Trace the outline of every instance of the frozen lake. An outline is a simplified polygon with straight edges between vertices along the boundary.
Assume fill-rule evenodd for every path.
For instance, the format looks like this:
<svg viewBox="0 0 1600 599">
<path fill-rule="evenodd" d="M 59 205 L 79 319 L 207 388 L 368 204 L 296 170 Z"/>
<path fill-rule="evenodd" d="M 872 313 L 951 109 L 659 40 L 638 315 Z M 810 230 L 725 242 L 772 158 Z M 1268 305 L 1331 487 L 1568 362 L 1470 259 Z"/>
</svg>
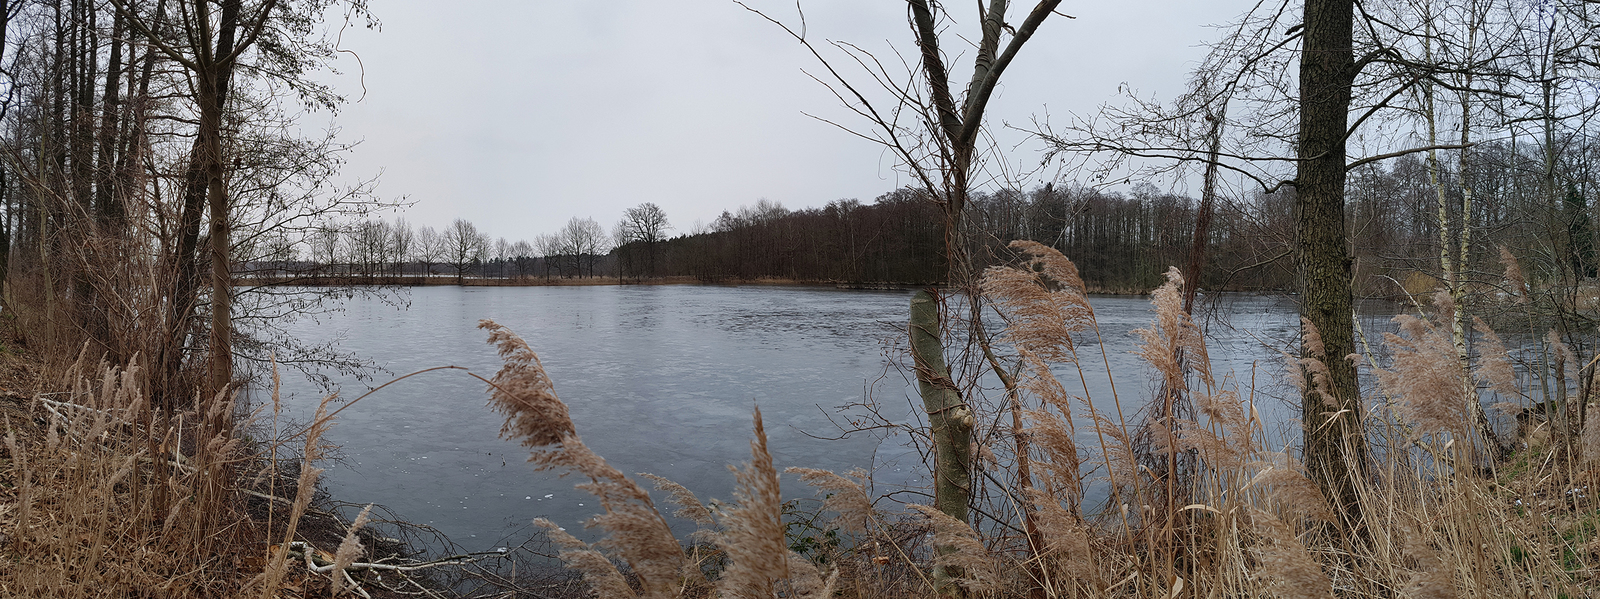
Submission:
<svg viewBox="0 0 1600 599">
<path fill-rule="evenodd" d="M 748 460 L 752 407 L 761 406 L 777 466 L 872 470 L 877 492 L 924 486 L 925 469 L 904 435 L 879 430 L 839 437 L 848 414 L 835 408 L 873 398 L 890 418 L 912 419 L 919 402 L 901 353 L 910 292 L 799 287 L 599 286 L 591 287 L 422 287 L 409 290 L 409 309 L 362 298 L 345 302 L 343 311 L 296 324 L 294 332 L 310 342 L 338 339 L 340 348 L 371 359 L 391 372 L 369 381 L 339 380 L 342 402 L 400 374 L 451 364 L 490 378 L 501 364 L 476 322 L 488 317 L 515 330 L 538 352 L 585 443 L 625 473 L 648 472 L 674 479 L 705 498 L 732 499 L 733 478 L 725 466 Z M 531 469 L 524 448 L 496 437 L 503 419 L 486 408 L 485 384 L 458 371 L 438 371 L 394 384 L 343 412 L 327 437 L 342 448 L 343 461 L 331 464 L 323 483 L 340 501 L 385 503 L 401 518 L 435 527 L 469 551 L 518 544 L 528 537 L 532 518 L 547 517 L 577 532 L 577 524 L 599 510 L 590 496 L 571 487 L 577 480 Z M 1218 374 L 1232 372 L 1248 390 L 1253 370 L 1260 389 L 1282 381 L 1282 359 L 1269 345 L 1288 343 L 1296 333 L 1294 304 L 1276 297 L 1227 297 L 1217 310 L 1228 318 L 1210 325 L 1210 352 Z M 1152 392 L 1152 376 L 1136 356 L 1133 329 L 1151 326 L 1153 315 L 1145 297 L 1093 297 L 1123 407 L 1136 408 Z M 1076 383 L 1077 374 L 1061 377 L 1071 393 L 1086 394 L 1103 410 L 1112 406 L 1096 339 L 1079 340 L 1089 388 Z M 323 393 L 303 378 L 286 372 L 284 388 L 291 418 L 308 419 Z M 1262 415 L 1274 421 L 1294 416 L 1280 401 L 1259 398 Z M 785 476 L 785 495 L 810 498 L 812 490 Z M 1093 434 L 1080 426 L 1086 448 Z"/>
</svg>

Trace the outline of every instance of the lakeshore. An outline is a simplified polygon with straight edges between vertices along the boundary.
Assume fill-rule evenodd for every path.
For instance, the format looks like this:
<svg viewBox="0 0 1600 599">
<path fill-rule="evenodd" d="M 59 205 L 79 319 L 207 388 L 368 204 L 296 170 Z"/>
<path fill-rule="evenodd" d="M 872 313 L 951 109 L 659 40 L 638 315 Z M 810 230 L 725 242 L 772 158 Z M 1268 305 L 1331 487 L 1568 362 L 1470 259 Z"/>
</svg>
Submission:
<svg viewBox="0 0 1600 599">
<path fill-rule="evenodd" d="M 637 277 L 599 276 L 589 277 L 504 277 L 437 275 L 342 275 L 327 275 L 241 276 L 234 279 L 236 286 L 371 287 L 553 287 L 697 285 L 730 287 L 751 286 L 784 287 L 829 287 L 838 289 L 883 291 L 946 288 L 943 282 L 862 281 L 818 280 L 774 277 L 742 278 L 729 277 L 709 278 L 689 276 Z M 1120 296 L 1146 296 L 1152 289 L 1123 288 L 1106 288 L 1089 286 L 1087 293 L 1095 295 Z"/>
</svg>

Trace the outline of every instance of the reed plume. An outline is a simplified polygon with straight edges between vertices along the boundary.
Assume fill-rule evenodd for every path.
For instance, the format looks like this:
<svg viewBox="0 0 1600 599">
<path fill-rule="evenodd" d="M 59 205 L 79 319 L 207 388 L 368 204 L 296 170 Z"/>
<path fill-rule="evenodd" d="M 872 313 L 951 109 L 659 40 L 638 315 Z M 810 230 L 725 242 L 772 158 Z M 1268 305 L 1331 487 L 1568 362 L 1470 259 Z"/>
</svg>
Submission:
<svg viewBox="0 0 1600 599">
<path fill-rule="evenodd" d="M 1092 429 L 1104 440 L 1103 457 L 1108 469 L 1103 479 L 1118 487 L 1136 489 L 1141 471 L 1137 452 L 1132 439 L 1123 427 L 1112 421 L 1105 414 L 1093 409 L 1086 399 L 1082 401 L 1089 414 Z"/>
<path fill-rule="evenodd" d="M 866 533 L 873 513 L 873 505 L 864 488 L 867 472 L 861 469 L 855 469 L 841 475 L 828 470 L 798 467 L 788 467 L 784 472 L 799 475 L 803 481 L 825 495 L 822 509 L 835 512 L 836 516 L 832 521 L 846 532 Z"/>
<path fill-rule="evenodd" d="M 332 580 L 332 595 L 337 596 L 343 588 L 347 574 L 346 570 L 364 551 L 359 535 L 360 530 L 367 524 L 373 504 L 368 504 L 361 511 L 348 529 L 336 552 L 333 565 Z"/>
<path fill-rule="evenodd" d="M 1308 391 L 1320 398 L 1324 405 L 1330 407 L 1338 406 L 1338 402 L 1331 392 L 1331 373 L 1326 364 L 1327 357 L 1320 333 L 1309 319 L 1302 317 L 1302 340 L 1306 355 L 1299 357 L 1284 354 L 1290 367 L 1287 379 L 1298 391 L 1300 396 L 1306 396 Z M 1306 423 L 1307 426 L 1315 426 L 1321 423 Z"/>
<path fill-rule="evenodd" d="M 1273 502 L 1287 513 L 1300 517 L 1332 522 L 1334 516 L 1320 488 L 1306 476 L 1303 465 L 1287 452 L 1262 452 L 1263 459 L 1252 465 L 1260 469 L 1245 486 L 1266 489 Z"/>
<path fill-rule="evenodd" d="M 491 407 L 508 418 L 499 433 L 503 438 L 519 439 L 525 447 L 536 448 L 557 444 L 564 436 L 574 434 L 575 430 L 568 414 L 567 406 L 557 398 L 552 383 L 535 352 L 519 337 L 504 327 L 490 320 L 480 320 L 478 327 L 490 331 L 488 342 L 497 346 L 504 365 L 490 381 Z"/>
<path fill-rule="evenodd" d="M 1037 525 L 1045 541 L 1045 546 L 1038 557 L 1055 565 L 1053 571 L 1066 580 L 1092 582 L 1098 580 L 1094 556 L 1090 543 L 1091 530 L 1083 521 L 1080 515 L 1062 506 L 1060 500 L 1043 489 L 1029 489 L 1027 498 L 1034 506 Z"/>
<path fill-rule="evenodd" d="M 1208 388 L 1215 386 L 1202 333 L 1183 309 L 1182 289 L 1184 282 L 1180 270 L 1170 267 L 1166 274 L 1167 281 L 1151 293 L 1151 303 L 1157 315 L 1156 326 L 1150 329 L 1136 329 L 1133 333 L 1141 339 L 1137 354 L 1163 375 L 1166 390 L 1175 394 L 1188 390 L 1184 371 L 1191 368 Z"/>
<path fill-rule="evenodd" d="M 1378 370 L 1379 383 L 1387 393 L 1402 398 L 1398 410 L 1423 434 L 1448 432 L 1463 434 L 1468 423 L 1467 399 L 1462 394 L 1462 367 L 1457 358 L 1455 347 L 1448 331 L 1416 316 L 1401 314 L 1392 319 L 1399 325 L 1400 334 L 1385 333 L 1384 338 L 1393 356 L 1390 368 Z"/>
<path fill-rule="evenodd" d="M 1054 496 L 1067 503 L 1071 512 L 1075 514 L 1080 512 L 1082 495 L 1080 483 L 1082 461 L 1076 441 L 1076 430 L 1072 414 L 1070 398 L 1065 389 L 1050 371 L 1048 365 L 1031 352 L 1019 348 L 1019 356 L 1024 366 L 1020 387 L 1040 400 L 1040 408 L 1023 411 L 1029 424 L 1023 431 L 1030 444 L 1044 455 L 1046 459 L 1036 462 L 1045 475 L 1043 484 Z"/>
<path fill-rule="evenodd" d="M 1531 291 L 1524 275 L 1516 258 L 1505 245 L 1498 245 L 1500 260 L 1504 268 L 1504 279 L 1512 288 L 1516 303 L 1523 304 L 1529 302 Z"/>
<path fill-rule="evenodd" d="M 1557 382 L 1563 389 L 1567 385 L 1566 368 L 1568 364 L 1583 364 L 1578 359 L 1574 351 L 1564 342 L 1560 333 L 1554 329 L 1547 331 L 1546 342 L 1550 346 L 1553 359 Z"/>
<path fill-rule="evenodd" d="M 679 506 L 679 510 L 673 514 L 677 517 L 688 519 L 702 526 L 715 526 L 710 510 L 689 489 L 667 478 L 648 473 L 637 473 L 654 482 L 657 490 L 668 492 L 668 501 Z"/>
<path fill-rule="evenodd" d="M 1028 462 L 1029 446 L 1036 443 L 1047 459 L 1040 463 L 1046 477 L 1044 484 L 1070 504 L 1072 513 L 1080 511 L 1081 493 L 1079 486 L 1081 461 L 1075 441 L 1075 426 L 1072 418 L 1071 397 L 1050 370 L 1050 363 L 1077 363 L 1074 336 L 1094 328 L 1094 315 L 1076 266 L 1056 249 L 1036 242 L 1020 240 L 1009 245 L 1027 258 L 1020 266 L 994 266 L 985 271 L 980 288 L 1007 317 L 1001 339 L 1015 346 L 1021 366 L 1015 390 L 1019 392 L 1016 408 L 1023 406 L 1021 393 L 1038 399 L 1038 408 L 1021 410 L 1021 418 L 1016 419 L 1019 462 Z M 1121 439 L 1127 437 L 1120 426 L 1110 426 Z M 1098 418 L 1095 426 L 1110 425 L 1107 419 Z"/>
<path fill-rule="evenodd" d="M 608 535 L 596 545 L 610 550 L 631 567 L 648 597 L 675 597 L 685 561 L 683 551 L 646 491 L 587 447 L 575 431 L 565 404 L 555 395 L 552 383 L 537 356 L 519 336 L 490 320 L 482 320 L 478 327 L 491 331 L 487 342 L 497 345 L 505 365 L 490 382 L 491 405 L 507 417 L 501 436 L 519 440 L 523 445 L 534 449 L 528 460 L 541 470 L 562 468 L 589 476 L 591 482 L 574 485 L 598 498 L 604 511 L 590 519 L 585 526 L 602 528 Z M 582 560 L 590 557 L 581 551 L 573 554 Z"/>
<path fill-rule="evenodd" d="M 1329 599 L 1333 598 L 1331 581 L 1321 567 L 1295 536 L 1290 526 L 1268 513 L 1258 510 L 1251 512 L 1257 533 L 1270 542 L 1258 548 L 1261 569 L 1270 582 L 1270 587 L 1281 599 Z"/>
<path fill-rule="evenodd" d="M 1028 257 L 1021 267 L 995 266 L 986 270 L 980 283 L 982 293 L 991 298 L 1008 314 L 1009 322 L 1002 334 L 1004 340 L 1020 348 L 1026 348 L 1047 362 L 1074 362 L 1076 358 L 1073 336 L 1090 329 L 1093 324 L 1093 312 L 1085 296 L 1084 285 L 1074 264 L 1054 248 L 1032 241 L 1019 240 L 1011 242 L 1010 247 Z"/>
<path fill-rule="evenodd" d="M 581 573 L 590 587 L 592 596 L 602 598 L 632 598 L 637 596 L 618 569 L 604 554 L 571 535 L 555 523 L 545 518 L 537 518 L 532 522 L 545 530 L 545 534 L 559 547 L 558 557 L 569 567 Z"/>
<path fill-rule="evenodd" d="M 1186 451 L 1194 451 L 1214 470 L 1232 471 L 1241 467 L 1252 450 L 1252 423 L 1246 416 L 1237 392 L 1229 389 L 1219 389 L 1214 392 L 1197 392 L 1193 394 L 1196 410 L 1207 418 L 1205 423 L 1190 421 L 1183 422 L 1176 432 L 1179 448 Z"/>
<path fill-rule="evenodd" d="M 943 513 L 933 506 L 912 504 L 911 508 L 921 513 L 929 519 L 934 529 L 934 545 L 943 549 L 934 556 L 933 565 L 950 573 L 948 580 L 956 582 L 970 592 L 982 594 L 997 590 L 999 586 L 997 564 L 990 556 L 977 535 L 968 524 Z"/>
<path fill-rule="evenodd" d="M 1481 334 L 1482 338 L 1477 345 L 1480 355 L 1476 372 L 1477 378 L 1503 396 L 1511 398 L 1522 397 L 1517 387 L 1511 358 L 1501 338 L 1480 318 L 1473 316 L 1474 330 Z"/>
<path fill-rule="evenodd" d="M 773 583 L 790 577 L 788 551 L 784 543 L 784 531 L 778 475 L 767 447 L 767 441 L 759 408 L 755 409 L 754 420 L 755 437 L 751 442 L 752 459 L 741 468 L 729 467 L 735 474 L 737 484 L 734 492 L 737 503 L 720 519 L 724 529 L 718 539 L 718 544 L 728 555 L 729 563 L 718 586 L 720 592 L 729 597 L 765 599 L 773 596 Z"/>
<path fill-rule="evenodd" d="M 1582 461 L 1586 465 L 1600 463 L 1600 411 L 1594 411 L 1589 413 L 1583 424 L 1579 449 Z"/>
<path fill-rule="evenodd" d="M 840 573 L 835 568 L 825 580 L 816 564 L 793 552 L 788 552 L 787 559 L 791 574 L 786 592 L 779 596 L 791 596 L 800 599 L 831 599 L 835 596 L 834 589 Z"/>
</svg>

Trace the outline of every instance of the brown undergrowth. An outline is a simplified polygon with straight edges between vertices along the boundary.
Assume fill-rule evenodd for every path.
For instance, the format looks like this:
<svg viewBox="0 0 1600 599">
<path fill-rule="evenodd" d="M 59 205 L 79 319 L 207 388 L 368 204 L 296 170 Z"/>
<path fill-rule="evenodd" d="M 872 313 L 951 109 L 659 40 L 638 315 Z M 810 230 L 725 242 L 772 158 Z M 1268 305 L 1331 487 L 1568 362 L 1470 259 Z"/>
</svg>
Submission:
<svg viewBox="0 0 1600 599">
<path fill-rule="evenodd" d="M 331 597 L 344 582 L 344 596 L 397 597 L 433 592 L 431 582 L 405 570 L 417 564 L 399 557 L 409 551 L 398 541 L 345 522 L 334 513 L 313 506 L 318 471 L 313 464 L 327 446 L 319 438 L 332 419 L 321 418 L 299 433 L 249 426 L 251 415 L 235 409 L 232 400 L 200 402 L 209 412 L 160 413 L 141 390 L 149 383 L 137 358 L 125 367 L 96 364 L 82 355 L 67 369 L 53 374 L 12 335 L 0 342 L 0 423 L 5 426 L 0 461 L 0 597 L 103 597 L 196 598 L 253 596 L 283 598 Z M 252 440 L 245 431 L 281 433 L 265 440 Z M 230 422 L 221 433 L 208 423 Z"/>
</svg>

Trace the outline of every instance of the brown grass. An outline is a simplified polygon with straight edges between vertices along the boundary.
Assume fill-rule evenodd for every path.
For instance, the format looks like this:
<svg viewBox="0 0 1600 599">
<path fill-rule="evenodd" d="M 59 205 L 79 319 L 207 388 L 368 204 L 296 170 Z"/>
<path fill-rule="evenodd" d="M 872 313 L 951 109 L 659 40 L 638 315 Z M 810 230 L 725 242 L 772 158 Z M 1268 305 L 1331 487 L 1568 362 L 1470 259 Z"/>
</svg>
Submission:
<svg viewBox="0 0 1600 599">
<path fill-rule="evenodd" d="M 164 598 L 361 596 L 394 597 L 431 591 L 423 579 L 391 576 L 387 583 L 376 579 L 370 560 L 384 558 L 386 567 L 409 567 L 405 561 L 393 561 L 393 543 L 377 556 L 372 534 L 313 506 L 319 469 L 314 465 L 330 447 L 321 439 L 331 423 L 326 397 L 311 425 L 298 433 L 250 443 L 233 431 L 252 430 L 227 396 L 208 402 L 205 411 L 164 412 L 153 406 L 143 391 L 149 383 L 137 360 L 121 368 L 80 359 L 60 373 L 16 382 L 8 369 L 0 395 L 0 419 L 6 426 L 0 482 L 0 597 L 160 597 Z M 302 455 L 294 459 L 284 448 L 294 442 Z"/>
<path fill-rule="evenodd" d="M 230 491 L 211 478 L 230 471 L 248 458 L 231 439 L 193 435 L 205 415 L 191 413 L 155 419 L 141 390 L 141 368 L 86 367 L 82 361 L 65 375 L 69 391 L 34 394 L 29 406 L 31 424 L 7 418 L 5 484 L 0 486 L 0 548 L 7 563 L 0 571 L 0 595 L 11 597 L 223 596 L 233 592 L 262 569 L 261 556 L 236 549 L 259 532 L 240 502 L 230 501 Z"/>
</svg>

